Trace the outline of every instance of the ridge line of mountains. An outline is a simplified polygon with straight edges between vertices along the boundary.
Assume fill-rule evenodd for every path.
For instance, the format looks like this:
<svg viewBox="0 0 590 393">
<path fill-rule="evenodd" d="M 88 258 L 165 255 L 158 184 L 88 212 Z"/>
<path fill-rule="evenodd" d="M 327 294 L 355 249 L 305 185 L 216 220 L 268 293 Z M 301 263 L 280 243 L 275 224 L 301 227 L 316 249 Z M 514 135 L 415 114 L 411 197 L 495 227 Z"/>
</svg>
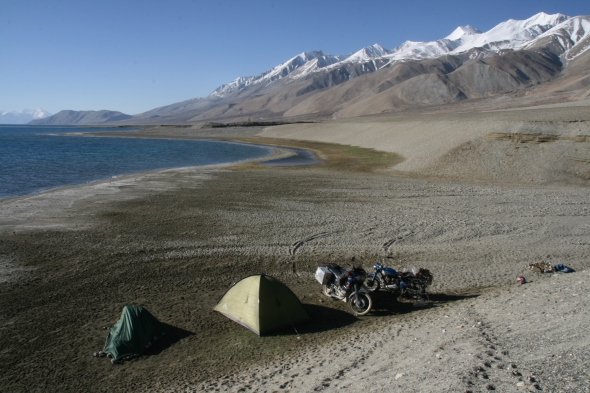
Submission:
<svg viewBox="0 0 590 393">
<path fill-rule="evenodd" d="M 10 111 L 0 110 L 0 124 L 24 124 L 28 123 L 33 120 L 38 119 L 42 119 L 47 117 L 52 116 L 52 114 L 39 108 L 31 110 L 32 109 L 25 109 L 18 111 Z"/>
<path fill-rule="evenodd" d="M 483 108 L 492 109 L 508 105 L 513 106 L 584 100 L 590 98 L 590 15 L 571 17 L 561 14 L 539 13 L 526 20 L 508 20 L 483 33 L 471 25 L 459 27 L 447 37 L 431 42 L 406 42 L 391 51 L 375 44 L 348 55 L 331 55 L 318 51 L 305 52 L 257 76 L 239 78 L 218 88 L 206 97 L 192 99 L 161 107 L 133 116 L 113 111 L 62 111 L 50 117 L 34 120 L 29 124 L 90 125 L 196 124 L 208 122 L 289 121 L 354 117 L 395 112 L 428 110 L 475 103 Z"/>
</svg>

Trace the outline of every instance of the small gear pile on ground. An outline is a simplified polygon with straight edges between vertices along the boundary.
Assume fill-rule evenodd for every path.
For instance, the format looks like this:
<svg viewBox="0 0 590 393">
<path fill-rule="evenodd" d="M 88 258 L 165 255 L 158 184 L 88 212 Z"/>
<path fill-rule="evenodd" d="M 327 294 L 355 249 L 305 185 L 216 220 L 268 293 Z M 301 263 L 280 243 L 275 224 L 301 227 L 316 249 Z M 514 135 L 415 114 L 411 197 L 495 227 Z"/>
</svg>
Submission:
<svg viewBox="0 0 590 393">
<path fill-rule="evenodd" d="M 545 262 L 539 262 L 535 263 L 529 264 L 526 267 L 531 270 L 538 273 L 550 273 L 554 271 L 554 267 L 549 263 Z"/>
</svg>

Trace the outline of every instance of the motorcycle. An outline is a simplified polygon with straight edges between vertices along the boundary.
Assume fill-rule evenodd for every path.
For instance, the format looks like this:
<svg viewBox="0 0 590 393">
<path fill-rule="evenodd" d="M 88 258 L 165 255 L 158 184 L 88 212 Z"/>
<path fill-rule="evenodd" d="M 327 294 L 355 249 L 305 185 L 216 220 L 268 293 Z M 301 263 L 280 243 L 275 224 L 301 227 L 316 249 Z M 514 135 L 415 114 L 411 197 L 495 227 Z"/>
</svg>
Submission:
<svg viewBox="0 0 590 393">
<path fill-rule="evenodd" d="M 349 271 L 335 264 L 330 264 L 324 267 L 318 267 L 316 274 L 316 279 L 323 287 L 322 292 L 327 296 L 341 300 L 347 303 L 351 312 L 356 316 L 366 315 L 372 309 L 372 300 L 368 290 L 364 286 L 363 284 L 367 276 L 365 270 L 360 267 L 355 267 Z"/>
<path fill-rule="evenodd" d="M 401 280 L 396 270 L 390 267 L 386 267 L 381 264 L 375 264 L 374 267 L 374 273 L 368 275 L 365 284 L 369 291 L 373 292 L 381 289 L 390 292 L 395 293 L 400 292 L 401 288 L 400 289 Z"/>
<path fill-rule="evenodd" d="M 393 268 L 384 266 L 384 264 L 376 264 L 374 267 L 374 273 L 368 275 L 365 285 L 371 292 L 382 290 L 396 294 L 399 297 L 424 299 L 428 299 L 427 288 L 432 283 L 433 277 L 428 269 L 419 269 L 413 268 L 411 272 L 398 272 Z"/>
</svg>

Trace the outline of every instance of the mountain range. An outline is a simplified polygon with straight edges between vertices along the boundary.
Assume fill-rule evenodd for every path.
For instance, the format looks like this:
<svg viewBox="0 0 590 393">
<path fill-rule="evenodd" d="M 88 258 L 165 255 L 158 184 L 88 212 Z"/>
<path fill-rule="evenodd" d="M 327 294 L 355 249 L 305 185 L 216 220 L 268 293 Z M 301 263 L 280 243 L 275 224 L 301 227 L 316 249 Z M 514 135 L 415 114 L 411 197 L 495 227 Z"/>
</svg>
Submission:
<svg viewBox="0 0 590 393">
<path fill-rule="evenodd" d="M 216 89 L 208 97 L 196 98 L 157 108 L 135 116 L 120 114 L 99 118 L 92 111 L 64 116 L 61 112 L 55 115 L 74 124 L 195 124 L 210 121 L 222 122 L 259 121 L 341 118 L 416 110 L 434 110 L 455 105 L 482 105 L 491 109 L 509 105 L 536 105 L 549 102 L 590 99 L 590 16 L 573 16 L 539 13 L 526 20 L 508 20 L 483 33 L 472 25 L 460 26 L 445 38 L 429 42 L 406 42 L 391 50 L 375 44 L 348 55 L 330 55 L 318 50 L 302 53 L 257 76 L 241 77 Z M 34 120 L 34 124 L 58 124 L 50 118 Z"/>
<path fill-rule="evenodd" d="M 31 121 L 30 124 L 39 125 L 99 125 L 110 124 L 134 118 L 132 116 L 116 111 L 103 110 L 95 111 L 83 111 L 63 110 L 50 117 Z"/>
<path fill-rule="evenodd" d="M 32 110 L 28 109 L 17 111 L 8 111 L 0 110 L 0 124 L 26 124 L 33 120 L 42 119 L 48 117 L 53 115 L 48 112 L 41 109 L 36 109 Z"/>
</svg>

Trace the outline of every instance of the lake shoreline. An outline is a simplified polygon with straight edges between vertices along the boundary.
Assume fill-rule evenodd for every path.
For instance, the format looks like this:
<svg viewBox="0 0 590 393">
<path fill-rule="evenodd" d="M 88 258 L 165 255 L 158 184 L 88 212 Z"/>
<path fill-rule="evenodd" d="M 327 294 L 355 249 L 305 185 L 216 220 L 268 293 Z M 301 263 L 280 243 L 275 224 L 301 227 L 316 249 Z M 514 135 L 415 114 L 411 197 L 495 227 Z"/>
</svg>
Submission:
<svg viewBox="0 0 590 393">
<path fill-rule="evenodd" d="M 189 140 L 200 140 L 208 142 L 214 142 L 246 146 L 257 146 L 270 152 L 254 158 L 230 161 L 218 164 L 213 164 L 195 165 L 206 167 L 218 165 L 221 167 L 235 165 L 255 164 L 267 161 L 280 160 L 290 157 L 297 154 L 290 149 L 277 146 L 258 145 L 225 139 L 219 138 L 209 138 L 205 137 L 201 138 L 179 137 L 153 137 L 147 136 L 146 139 Z M 140 170 L 127 173 L 123 172 L 108 176 L 97 174 L 95 179 L 78 182 L 74 180 L 71 184 L 67 184 L 56 186 L 43 188 L 19 195 L 1 197 L 0 200 L 7 200 L 21 197 L 25 197 L 52 191 L 59 188 L 80 186 L 127 176 L 139 175 L 150 172 L 175 168 L 183 168 L 184 166 L 171 166 L 148 170 Z M 129 135 L 115 135 L 119 132 L 108 131 L 103 133 L 85 132 L 64 132 L 55 134 L 56 136 L 85 137 L 94 137 L 125 138 Z M 131 137 L 138 139 L 144 139 L 132 131 Z"/>
</svg>

